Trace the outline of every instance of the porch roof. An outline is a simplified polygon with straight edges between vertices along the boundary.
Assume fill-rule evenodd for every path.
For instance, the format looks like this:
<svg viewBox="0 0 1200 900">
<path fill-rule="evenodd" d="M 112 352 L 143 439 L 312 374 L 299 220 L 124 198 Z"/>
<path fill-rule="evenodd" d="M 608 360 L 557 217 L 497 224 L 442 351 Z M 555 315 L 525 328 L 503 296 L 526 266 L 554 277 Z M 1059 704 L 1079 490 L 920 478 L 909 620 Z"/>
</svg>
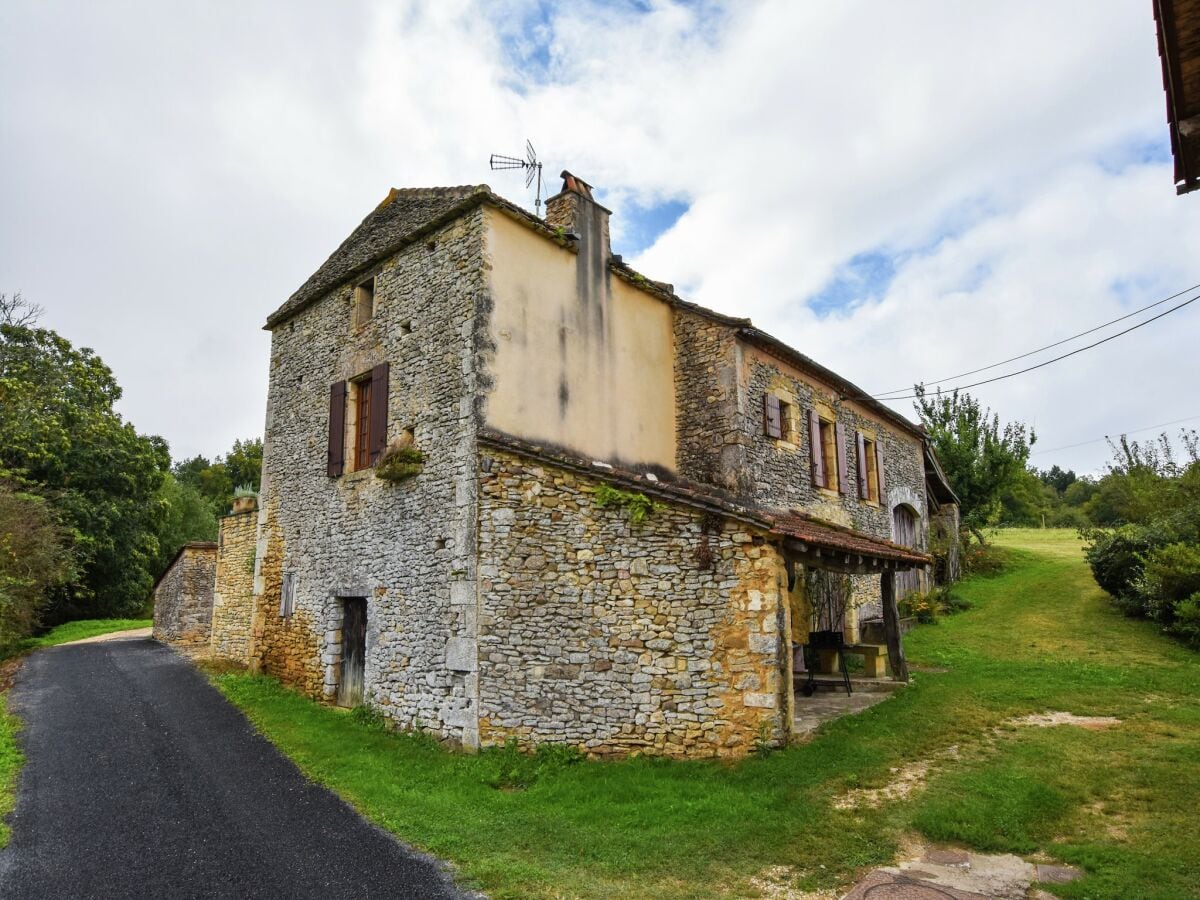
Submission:
<svg viewBox="0 0 1200 900">
<path fill-rule="evenodd" d="M 826 568 L 867 573 L 889 569 L 906 569 L 929 564 L 932 557 L 919 551 L 868 535 L 857 530 L 816 519 L 798 511 L 772 515 L 773 533 L 783 536 L 793 550 L 803 557 L 805 562 Z"/>
<path fill-rule="evenodd" d="M 786 548 L 810 566 L 861 574 L 877 574 L 886 570 L 909 569 L 930 564 L 931 557 L 919 551 L 876 538 L 854 529 L 820 520 L 795 510 L 784 512 L 747 504 L 714 486 L 701 484 L 664 471 L 657 475 L 610 463 L 587 460 L 564 448 L 529 442 L 490 428 L 483 428 L 478 435 L 480 443 L 584 474 L 595 479 L 634 489 L 656 498 L 723 515 L 756 527 L 782 539 Z"/>
</svg>

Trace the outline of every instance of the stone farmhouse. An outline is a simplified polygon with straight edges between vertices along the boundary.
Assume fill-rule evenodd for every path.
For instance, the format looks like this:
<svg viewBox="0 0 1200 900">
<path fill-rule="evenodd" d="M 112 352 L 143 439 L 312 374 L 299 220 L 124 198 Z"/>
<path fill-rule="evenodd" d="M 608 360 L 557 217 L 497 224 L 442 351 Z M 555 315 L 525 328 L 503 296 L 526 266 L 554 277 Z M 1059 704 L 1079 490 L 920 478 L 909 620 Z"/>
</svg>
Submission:
<svg viewBox="0 0 1200 900">
<path fill-rule="evenodd" d="M 481 186 L 393 190 L 301 288 L 268 318 L 272 349 L 253 590 L 215 588 L 251 636 L 226 654 L 245 659 L 313 696 L 346 705 L 368 704 L 402 728 L 421 729 L 469 748 L 505 743 L 565 742 L 595 754 L 742 755 L 762 741 L 784 743 L 791 737 L 802 646 L 813 632 L 835 632 L 851 644 L 870 628 L 884 636 L 893 676 L 906 678 L 896 612 L 896 593 L 922 585 L 931 515 L 953 511 L 955 502 L 919 428 L 821 365 L 741 319 L 698 307 L 632 269 L 610 251 L 609 216 L 586 183 L 564 171 L 564 184 L 540 219 Z M 850 600 L 837 609 L 815 599 L 831 595 Z M 210 646 L 226 640 L 214 617 Z"/>
</svg>

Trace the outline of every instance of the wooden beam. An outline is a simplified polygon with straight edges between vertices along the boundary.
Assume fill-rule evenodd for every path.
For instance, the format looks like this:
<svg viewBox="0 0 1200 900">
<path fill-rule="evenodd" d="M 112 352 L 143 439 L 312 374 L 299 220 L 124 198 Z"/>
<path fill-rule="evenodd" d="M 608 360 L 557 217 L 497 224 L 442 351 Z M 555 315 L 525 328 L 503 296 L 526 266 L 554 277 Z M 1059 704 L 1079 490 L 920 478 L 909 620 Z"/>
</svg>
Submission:
<svg viewBox="0 0 1200 900">
<path fill-rule="evenodd" d="M 882 600 L 885 634 L 893 680 L 906 682 L 910 679 L 903 651 L 895 587 L 895 572 L 887 571 L 881 575 Z"/>
</svg>

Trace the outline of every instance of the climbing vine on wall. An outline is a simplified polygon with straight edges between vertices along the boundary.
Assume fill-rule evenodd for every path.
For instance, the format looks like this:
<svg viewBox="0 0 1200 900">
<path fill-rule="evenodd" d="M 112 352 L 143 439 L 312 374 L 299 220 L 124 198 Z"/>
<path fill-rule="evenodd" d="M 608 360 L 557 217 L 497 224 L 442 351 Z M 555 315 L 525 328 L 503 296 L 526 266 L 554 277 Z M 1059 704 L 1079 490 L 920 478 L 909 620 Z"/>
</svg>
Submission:
<svg viewBox="0 0 1200 900">
<path fill-rule="evenodd" d="M 595 491 L 594 498 L 596 505 L 601 508 L 616 506 L 625 510 L 631 523 L 638 524 L 646 520 L 660 506 L 640 492 L 627 492 L 612 487 L 606 484 L 601 484 Z"/>
</svg>

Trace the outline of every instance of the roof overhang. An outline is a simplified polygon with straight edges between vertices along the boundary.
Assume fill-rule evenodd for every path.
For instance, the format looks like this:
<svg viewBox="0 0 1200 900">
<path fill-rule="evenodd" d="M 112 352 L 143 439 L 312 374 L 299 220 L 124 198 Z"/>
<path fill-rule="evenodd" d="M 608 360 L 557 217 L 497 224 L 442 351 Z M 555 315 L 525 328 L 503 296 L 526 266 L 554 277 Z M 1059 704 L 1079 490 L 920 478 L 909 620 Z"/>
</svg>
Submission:
<svg viewBox="0 0 1200 900">
<path fill-rule="evenodd" d="M 1177 192 L 1181 194 L 1200 189 L 1200 0 L 1154 0 L 1154 14 L 1157 25 L 1159 54 L 1161 60 Z"/>
</svg>

